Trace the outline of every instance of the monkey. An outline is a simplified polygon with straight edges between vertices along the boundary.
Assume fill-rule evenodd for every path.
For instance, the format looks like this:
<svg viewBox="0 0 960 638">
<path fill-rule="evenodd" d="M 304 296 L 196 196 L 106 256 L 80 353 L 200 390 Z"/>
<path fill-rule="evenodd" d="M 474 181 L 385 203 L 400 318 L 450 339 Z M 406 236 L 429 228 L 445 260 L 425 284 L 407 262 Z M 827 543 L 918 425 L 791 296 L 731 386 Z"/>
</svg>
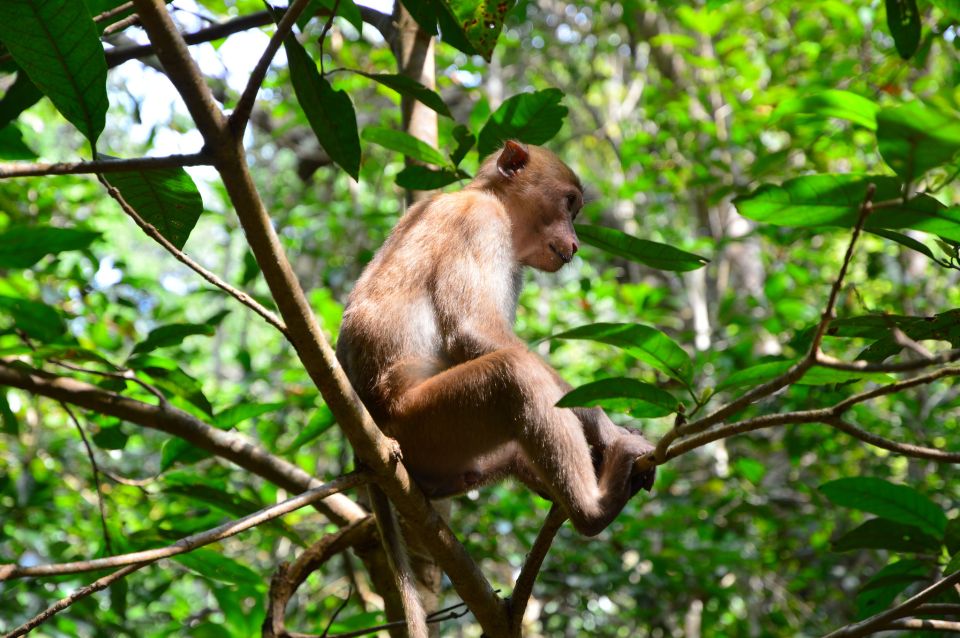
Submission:
<svg viewBox="0 0 960 638">
<path fill-rule="evenodd" d="M 510 475 L 562 506 L 577 531 L 591 537 L 607 527 L 639 489 L 651 490 L 655 471 L 635 472 L 634 461 L 654 447 L 638 433 L 616 426 L 600 408 L 558 408 L 555 404 L 571 389 L 545 361 L 528 349 L 513 330 L 524 266 L 553 273 L 572 260 L 580 245 L 572 223 L 583 204 L 583 188 L 576 174 L 551 151 L 511 140 L 482 163 L 474 179 L 458 192 L 441 194 L 410 206 L 361 275 L 346 303 L 337 346 L 337 357 L 360 398 L 384 433 L 398 442 L 404 465 L 429 498 L 440 498 L 459 494 Z"/>
</svg>

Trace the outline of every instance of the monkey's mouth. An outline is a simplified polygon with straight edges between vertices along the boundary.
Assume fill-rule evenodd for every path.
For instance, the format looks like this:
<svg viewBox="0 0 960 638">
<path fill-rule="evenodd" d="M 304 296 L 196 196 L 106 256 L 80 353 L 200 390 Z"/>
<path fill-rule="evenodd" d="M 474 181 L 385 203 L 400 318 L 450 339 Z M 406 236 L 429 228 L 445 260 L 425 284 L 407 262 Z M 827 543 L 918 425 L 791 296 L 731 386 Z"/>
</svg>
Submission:
<svg viewBox="0 0 960 638">
<path fill-rule="evenodd" d="M 563 264 L 568 264 L 572 260 L 573 256 L 572 252 L 570 255 L 566 255 L 557 249 L 553 244 L 549 244 L 549 248 L 558 256 Z"/>
</svg>

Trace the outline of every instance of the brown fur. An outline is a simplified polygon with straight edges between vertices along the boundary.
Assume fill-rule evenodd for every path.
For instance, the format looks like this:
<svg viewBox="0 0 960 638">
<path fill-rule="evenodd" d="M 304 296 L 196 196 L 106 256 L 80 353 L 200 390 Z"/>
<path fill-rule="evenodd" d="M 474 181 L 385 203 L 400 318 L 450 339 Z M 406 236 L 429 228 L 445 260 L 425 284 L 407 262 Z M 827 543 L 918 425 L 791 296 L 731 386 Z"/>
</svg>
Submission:
<svg viewBox="0 0 960 638">
<path fill-rule="evenodd" d="M 582 186 L 572 171 L 548 150 L 511 143 L 484 163 L 475 179 L 461 192 L 440 195 L 410 207 L 358 281 L 345 311 L 337 352 L 347 374 L 383 431 L 399 442 L 406 467 L 429 496 L 440 497 L 459 493 L 510 474 L 562 504 L 579 532 L 595 535 L 609 524 L 637 489 L 652 485 L 653 473 L 633 476 L 633 461 L 652 447 L 641 435 L 616 426 L 600 409 L 563 409 L 554 406 L 570 387 L 514 334 L 513 327 L 523 265 L 552 272 L 571 260 L 578 244 L 572 221 L 582 204 Z"/>
</svg>

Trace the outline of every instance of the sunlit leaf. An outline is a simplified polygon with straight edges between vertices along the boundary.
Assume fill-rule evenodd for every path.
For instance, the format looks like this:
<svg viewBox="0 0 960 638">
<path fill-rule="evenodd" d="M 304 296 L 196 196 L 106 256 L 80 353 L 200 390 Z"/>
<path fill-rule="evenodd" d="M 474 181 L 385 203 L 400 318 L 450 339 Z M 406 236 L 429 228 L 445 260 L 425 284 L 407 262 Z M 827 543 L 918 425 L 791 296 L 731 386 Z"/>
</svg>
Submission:
<svg viewBox="0 0 960 638">
<path fill-rule="evenodd" d="M 306 444 L 314 440 L 332 427 L 336 422 L 335 418 L 330 410 L 327 406 L 321 405 L 314 413 L 308 422 L 306 426 L 299 430 L 294 440 L 283 451 L 284 454 L 288 454 L 297 450 Z"/>
<path fill-rule="evenodd" d="M 551 337 L 561 339 L 583 339 L 595 341 L 618 347 L 634 357 L 647 363 L 665 374 L 686 384 L 691 383 L 693 372 L 693 364 L 688 354 L 668 336 L 662 332 L 651 327 L 639 324 L 595 323 L 562 332 Z"/>
<path fill-rule="evenodd" d="M 950 163 L 960 151 L 960 117 L 943 113 L 920 102 L 916 101 L 881 109 L 877 117 L 877 135 L 879 151 L 885 162 L 905 181 L 915 180 L 931 169 Z"/>
<path fill-rule="evenodd" d="M 843 119 L 871 130 L 876 130 L 876 117 L 879 107 L 876 103 L 855 93 L 841 90 L 832 89 L 810 95 L 791 98 L 779 104 L 770 117 L 770 122 L 775 123 L 789 116 L 797 114 L 814 115 L 826 118 L 834 118 Z"/>
<path fill-rule="evenodd" d="M 716 390 L 721 391 L 740 387 L 760 385 L 777 377 L 786 372 L 798 360 L 787 360 L 783 361 L 771 361 L 759 364 L 734 372 L 717 385 Z M 794 384 L 799 385 L 824 385 L 848 382 L 858 380 L 869 380 L 881 383 L 889 382 L 894 379 L 888 374 L 872 372 L 860 372 L 832 369 L 819 366 L 813 366 Z"/>
<path fill-rule="evenodd" d="M 552 88 L 535 92 L 516 95 L 506 100 L 489 118 L 478 135 L 478 152 L 481 158 L 486 156 L 498 149 L 508 140 L 512 139 L 536 145 L 542 144 L 552 139 L 561 128 L 569 109 L 559 103 L 565 95 L 558 89 Z"/>
<path fill-rule="evenodd" d="M 186 337 L 197 335 L 212 336 L 216 329 L 208 324 L 175 323 L 158 327 L 150 331 L 146 339 L 137 344 L 133 350 L 133 354 L 143 354 L 161 348 L 181 344 Z"/>
<path fill-rule="evenodd" d="M 872 513 L 878 516 L 907 525 L 912 525 L 939 540 L 943 538 L 947 523 L 945 512 L 927 497 L 911 487 L 872 477 L 852 477 L 831 481 L 820 486 L 820 491 L 834 504 Z"/>
<path fill-rule="evenodd" d="M 640 239 L 616 229 L 599 226 L 577 224 L 575 227 L 578 237 L 585 243 L 601 249 L 611 254 L 661 270 L 674 271 L 688 271 L 700 268 L 709 263 L 707 259 L 662 243 Z"/>
<path fill-rule="evenodd" d="M 397 174 L 396 181 L 397 185 L 403 188 L 411 190 L 431 190 L 438 189 L 468 177 L 464 172 L 457 170 L 445 169 L 437 170 L 418 165 L 412 165 L 406 167 Z"/>
<path fill-rule="evenodd" d="M 445 166 L 449 164 L 448 159 L 438 150 L 427 143 L 403 131 L 396 130 L 383 127 L 368 127 L 362 130 L 361 138 L 365 140 L 406 155 L 406 156 L 424 163 L 440 166 Z"/>
<path fill-rule="evenodd" d="M 248 419 L 279 410 L 285 407 L 288 404 L 282 402 L 264 403 L 259 403 L 243 401 L 237 404 L 217 413 L 214 420 L 214 425 L 222 429 L 229 429 Z"/>
<path fill-rule="evenodd" d="M 100 232 L 70 228 L 59 228 L 48 226 L 13 226 L 0 233 L 0 268 L 11 268 L 15 269 L 30 268 L 47 255 L 68 251 L 85 249 L 100 236 Z"/>
<path fill-rule="evenodd" d="M 627 412 L 637 418 L 652 418 L 666 416 L 675 412 L 679 403 L 671 394 L 653 385 L 629 378 L 620 377 L 600 380 L 583 385 L 566 394 L 557 404 L 558 407 L 602 407 L 613 412 Z"/>
<path fill-rule="evenodd" d="M 188 173 L 182 168 L 167 168 L 113 173 L 106 177 L 109 183 L 119 190 L 125 201 L 143 218 L 157 229 L 161 235 L 178 248 L 183 247 L 203 211 L 203 204 L 199 191 Z"/>
</svg>

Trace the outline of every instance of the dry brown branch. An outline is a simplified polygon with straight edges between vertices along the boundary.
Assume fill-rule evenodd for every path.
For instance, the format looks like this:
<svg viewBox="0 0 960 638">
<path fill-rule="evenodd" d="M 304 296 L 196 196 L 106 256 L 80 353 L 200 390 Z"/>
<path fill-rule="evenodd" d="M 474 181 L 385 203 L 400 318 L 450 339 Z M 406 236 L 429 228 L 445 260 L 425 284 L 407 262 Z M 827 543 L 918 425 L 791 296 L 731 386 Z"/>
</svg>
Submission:
<svg viewBox="0 0 960 638">
<path fill-rule="evenodd" d="M 559 505 L 553 504 L 524 563 L 509 600 L 510 624 L 515 636 L 519 634 L 523 618 L 537 576 L 555 536 L 567 517 Z"/>
<path fill-rule="evenodd" d="M 942 591 L 946 590 L 960 583 L 960 570 L 950 575 L 945 577 L 899 604 L 865 620 L 847 625 L 828 634 L 823 638 L 858 638 L 883 630 L 896 620 L 907 614 L 915 613 L 922 603 L 930 599 Z"/>
<path fill-rule="evenodd" d="M 280 243 L 268 213 L 253 183 L 242 146 L 229 128 L 199 70 L 161 0 L 134 0 L 142 23 L 168 76 L 180 94 L 215 160 L 215 164 L 245 233 L 252 251 L 275 300 L 301 362 L 326 401 L 358 456 L 371 471 L 399 511 L 421 537 L 431 539 L 429 547 L 486 632 L 493 635 L 503 635 L 506 628 L 504 606 L 469 555 L 423 494 L 413 483 L 402 464 L 394 462 L 393 448 L 369 415 L 347 379 L 319 325 Z"/>
<path fill-rule="evenodd" d="M 252 310 L 279 331 L 286 336 L 287 332 L 285 325 L 275 314 L 260 304 L 245 292 L 236 288 L 199 264 L 174 245 L 151 224 L 141 217 L 137 211 L 125 200 L 119 190 L 112 186 L 104 176 L 98 174 L 98 178 L 107 190 L 109 195 L 117 202 L 125 213 L 151 238 L 159 244 L 176 259 L 197 273 L 206 281 L 219 288 L 238 301 Z"/>
<path fill-rule="evenodd" d="M 880 631 L 895 630 L 914 630 L 937 631 L 951 633 L 960 633 L 960 622 L 937 619 L 927 619 L 911 618 L 909 619 L 900 619 L 894 620 L 886 624 Z"/>
<path fill-rule="evenodd" d="M 926 358 L 911 361 L 892 363 L 879 363 L 864 361 L 856 361 L 846 362 L 832 357 L 821 352 L 817 354 L 816 365 L 822 367 L 839 370 L 858 372 L 870 372 L 895 373 L 915 371 L 925 368 L 954 362 L 960 360 L 960 349 L 953 349 L 936 355 L 932 355 Z"/>
<path fill-rule="evenodd" d="M 291 492 L 298 492 L 321 486 L 321 482 L 295 465 L 269 453 L 239 434 L 218 429 L 201 421 L 191 414 L 169 405 L 153 405 L 128 398 L 69 377 L 59 376 L 31 367 L 19 361 L 0 358 L 0 386 L 8 386 L 119 418 L 135 424 L 179 437 L 202 449 L 231 462 Z M 318 504 L 318 508 L 333 521 L 344 524 L 369 515 L 350 499 L 341 495 L 334 495 Z"/>
<path fill-rule="evenodd" d="M 91 466 L 96 493 L 101 526 L 104 542 L 104 546 L 107 552 L 112 552 L 112 544 L 107 523 L 101 479 L 101 471 L 85 431 L 73 410 L 65 403 L 61 401 L 60 406 L 67 414 L 80 436 Z M 0 565 L 0 581 L 4 580 L 3 575 L 3 567 Z"/>
<path fill-rule="evenodd" d="M 244 517 L 205 531 L 185 537 L 166 547 L 83 561 L 27 567 L 18 567 L 14 565 L 0 565 L 0 582 L 17 578 L 58 575 L 79 573 L 135 564 L 145 564 L 194 550 L 235 535 L 296 510 L 313 504 L 329 496 L 363 484 L 369 480 L 369 475 L 363 471 L 356 471 L 337 478 L 279 503 L 259 510 Z M 364 518 L 353 522 L 356 526 L 369 519 Z"/>
<path fill-rule="evenodd" d="M 204 165 L 210 165 L 213 161 L 205 152 L 159 157 L 147 157 L 123 159 L 109 159 L 75 162 L 45 163 L 6 162 L 0 163 L 0 179 L 21 177 L 122 172 Z"/>
</svg>

